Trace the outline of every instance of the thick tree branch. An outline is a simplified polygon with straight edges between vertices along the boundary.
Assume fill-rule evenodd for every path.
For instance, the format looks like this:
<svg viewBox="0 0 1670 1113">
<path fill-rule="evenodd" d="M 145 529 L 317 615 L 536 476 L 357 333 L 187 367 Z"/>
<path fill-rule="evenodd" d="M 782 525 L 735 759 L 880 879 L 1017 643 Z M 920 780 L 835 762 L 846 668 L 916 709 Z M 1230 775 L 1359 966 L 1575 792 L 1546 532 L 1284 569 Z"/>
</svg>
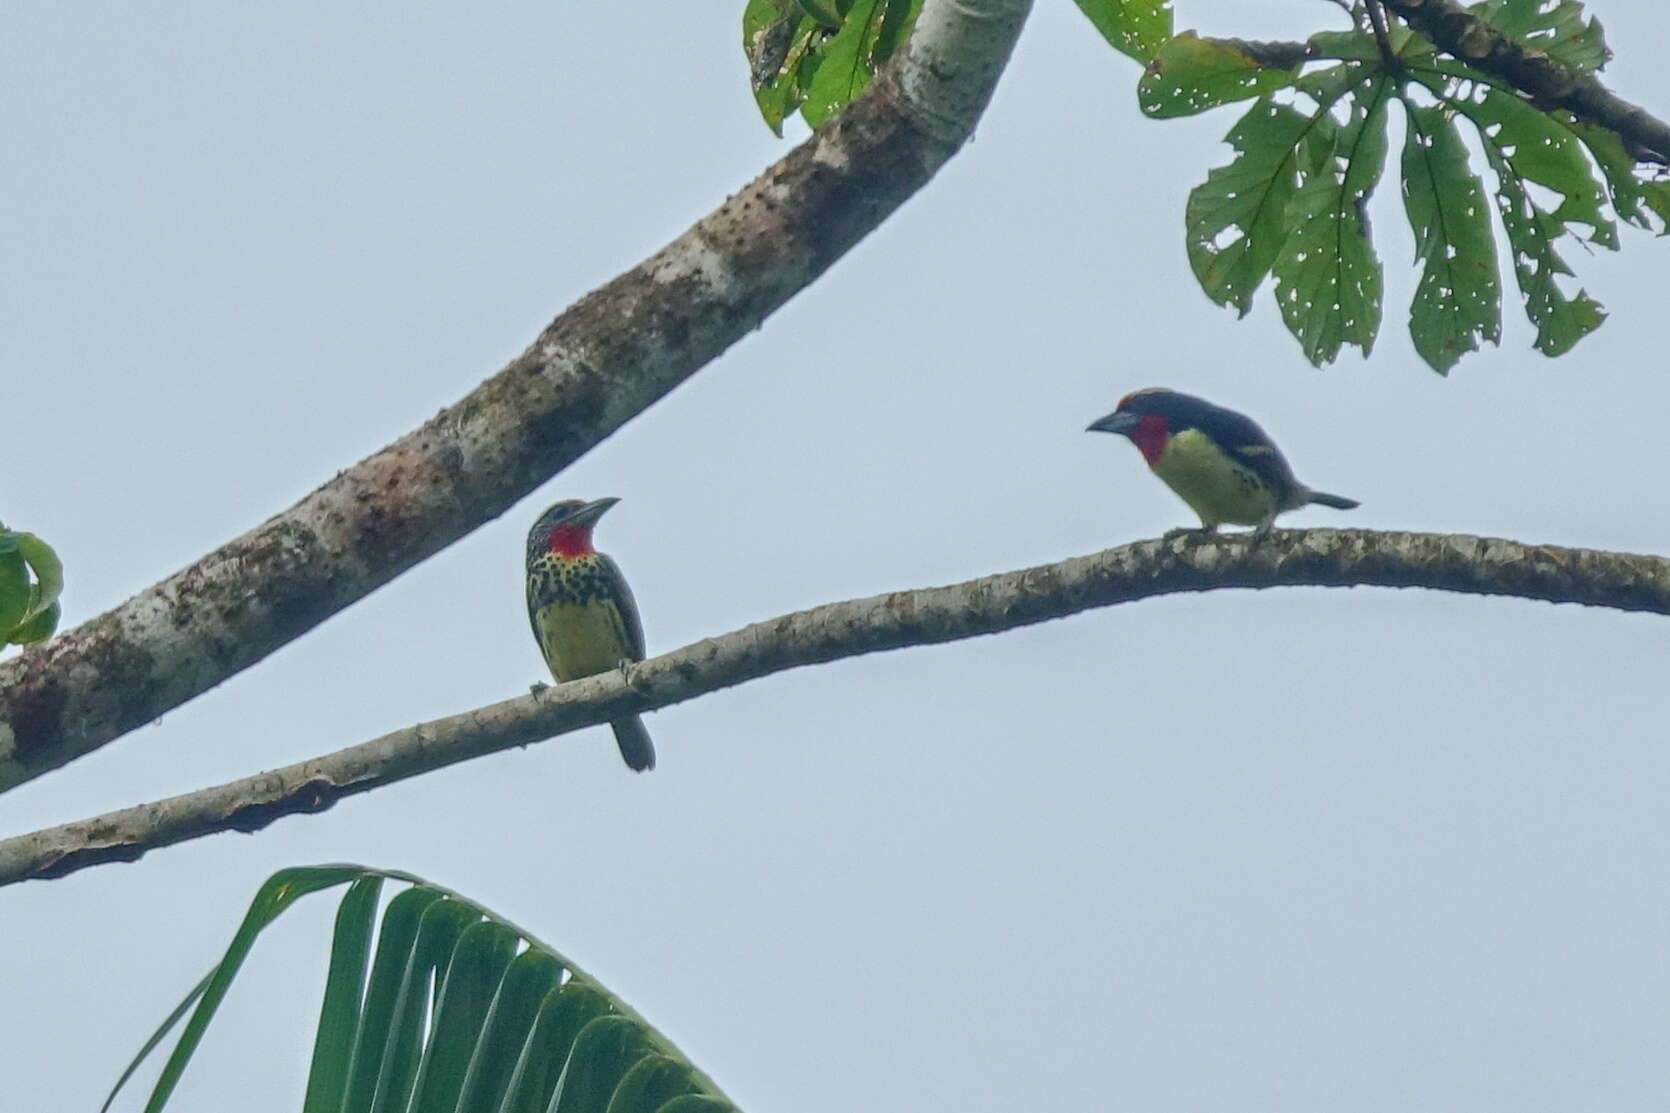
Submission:
<svg viewBox="0 0 1670 1113">
<path fill-rule="evenodd" d="M 0 667 L 0 792 L 68 762 L 155 718 L 240 671 L 505 510 L 728 348 L 829 267 L 924 184 L 967 138 L 995 86 L 1030 7 L 1030 0 L 929 0 L 909 45 L 866 93 L 816 134 L 650 259 L 581 299 L 550 324 L 520 357 L 422 427 L 341 473 L 292 507 L 115 609 Z"/>
<path fill-rule="evenodd" d="M 607 721 L 626 712 L 652 710 L 783 670 L 887 649 L 937 643 L 988 634 L 1104 606 L 1179 592 L 1292 585 L 1418 587 L 1670 614 L 1670 559 L 1463 536 L 1338 530 L 1312 530 L 1140 542 L 1056 563 L 942 587 L 900 592 L 811 608 L 701 641 L 633 667 L 629 677 L 613 672 L 409 728 L 319 758 L 207 789 L 0 841 L 0 884 L 62 875 L 102 863 L 133 860 L 154 848 L 225 830 L 256 831 L 284 815 L 323 810 L 342 798 L 457 762 Z"/>
</svg>

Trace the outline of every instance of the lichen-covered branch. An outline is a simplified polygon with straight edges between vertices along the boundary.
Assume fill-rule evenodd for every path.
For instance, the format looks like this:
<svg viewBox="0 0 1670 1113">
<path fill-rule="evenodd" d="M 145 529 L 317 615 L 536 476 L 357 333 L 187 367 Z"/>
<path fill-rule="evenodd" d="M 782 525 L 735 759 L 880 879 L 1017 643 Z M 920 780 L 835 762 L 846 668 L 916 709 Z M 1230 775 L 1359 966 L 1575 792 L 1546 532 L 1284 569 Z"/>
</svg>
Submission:
<svg viewBox="0 0 1670 1113">
<path fill-rule="evenodd" d="M 822 273 L 924 184 L 967 138 L 992 92 L 1030 7 L 1030 0 L 929 0 L 908 48 L 838 117 L 650 259 L 589 294 L 556 318 L 521 356 L 423 426 L 336 476 L 294 506 L 107 613 L 0 667 L 0 792 L 57 767 L 159 716 L 240 671 L 504 511 L 736 342 Z"/>
<path fill-rule="evenodd" d="M 1670 164 L 1670 125 L 1609 92 L 1593 75 L 1577 73 L 1554 61 L 1547 54 L 1516 42 L 1452 0 L 1381 0 L 1383 7 L 1399 16 L 1443 51 L 1513 86 L 1544 110 L 1564 108 L 1583 120 L 1606 127 L 1619 135 L 1637 161 Z"/>
<path fill-rule="evenodd" d="M 1342 530 L 1311 530 L 1139 542 L 1091 555 L 949 586 L 894 593 L 811 608 L 701 641 L 634 666 L 629 675 L 609 673 L 417 726 L 301 763 L 219 786 L 0 841 L 0 884 L 61 875 L 102 863 L 134 860 L 151 849 L 226 830 L 254 831 L 285 815 L 323 810 L 343 797 L 505 748 L 527 744 L 635 712 L 660 708 L 779 671 L 887 649 L 944 642 L 998 632 L 1099 607 L 1180 592 L 1301 585 L 1415 587 L 1670 614 L 1670 559 L 1463 536 Z"/>
</svg>

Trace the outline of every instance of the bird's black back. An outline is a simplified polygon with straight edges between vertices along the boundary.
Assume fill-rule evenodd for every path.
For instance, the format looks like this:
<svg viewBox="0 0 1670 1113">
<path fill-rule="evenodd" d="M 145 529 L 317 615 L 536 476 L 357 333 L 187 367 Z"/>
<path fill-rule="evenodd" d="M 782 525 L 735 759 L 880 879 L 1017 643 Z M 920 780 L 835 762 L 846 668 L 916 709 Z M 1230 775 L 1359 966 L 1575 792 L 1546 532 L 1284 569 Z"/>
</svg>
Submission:
<svg viewBox="0 0 1670 1113">
<path fill-rule="evenodd" d="M 1284 494 L 1299 487 L 1290 466 L 1264 430 L 1252 419 L 1241 413 L 1216 405 L 1196 396 L 1163 388 L 1154 388 L 1129 394 L 1118 407 L 1124 412 L 1165 416 L 1173 434 L 1189 429 L 1196 429 L 1205 434 L 1234 460 L 1258 476 L 1279 493 Z"/>
</svg>

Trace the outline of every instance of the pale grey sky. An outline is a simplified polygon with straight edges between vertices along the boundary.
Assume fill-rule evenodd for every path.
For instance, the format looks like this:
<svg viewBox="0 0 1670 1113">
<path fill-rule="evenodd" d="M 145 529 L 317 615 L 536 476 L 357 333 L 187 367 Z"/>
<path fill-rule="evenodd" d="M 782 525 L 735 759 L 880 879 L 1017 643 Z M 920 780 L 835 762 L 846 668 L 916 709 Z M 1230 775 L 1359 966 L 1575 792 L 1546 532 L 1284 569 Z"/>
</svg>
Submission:
<svg viewBox="0 0 1670 1113">
<path fill-rule="evenodd" d="M 910 1109 L 1614 1111 L 1662 1109 L 1670 1028 L 1670 756 L 1662 734 L 1670 628 L 1659 618 L 1404 591 L 1291 590 L 1160 599 L 980 640 L 800 670 L 649 716 L 662 766 L 631 777 L 602 728 L 446 771 L 245 837 L 223 836 L 0 895 L 5 1110 L 87 1109 L 224 943 L 259 880 L 283 865 L 345 859 L 411 870 L 463 891 L 533 929 L 624 995 L 753 1113 Z M 1267 299 L 1240 323 L 1199 294 L 1181 250 L 1183 195 L 1216 162 L 1234 111 L 1162 125 L 1138 117 L 1134 65 L 1102 46 L 1067 0 L 1041 0 L 977 139 L 925 192 L 759 332 L 507 515 L 252 670 L 143 731 L 3 798 L 1 835 L 215 783 L 523 691 L 545 675 L 521 608 L 521 536 L 557 497 L 623 497 L 598 534 L 632 579 L 654 652 L 804 605 L 1043 562 L 1162 532 L 1191 519 L 1124 443 L 1080 431 L 1130 388 L 1168 384 L 1250 412 L 1280 441 L 1304 481 L 1363 500 L 1352 515 L 1313 508 L 1288 523 L 1459 531 L 1668 554 L 1666 245 L 1629 233 L 1621 256 L 1566 254 L 1613 318 L 1566 359 L 1544 359 L 1512 306 L 1504 344 L 1440 379 L 1420 365 L 1403 331 L 1412 276 L 1395 188 L 1373 208 L 1388 277 L 1386 325 L 1373 360 L 1310 370 Z M 564 306 L 677 233 L 786 149 L 756 118 L 737 45 L 740 4 L 334 5 L 301 0 L 262 8 L 205 3 L 12 6 L 0 37 L 0 122 L 10 154 L 0 178 L 0 345 L 11 416 L 1 518 L 54 542 L 69 568 L 66 624 L 89 618 L 262 519 L 466 392 Z M 331 906 L 319 903 L 257 953 L 175 1108 L 297 1109 Z M 1619 93 L 1670 113 L 1669 12 L 1638 0 L 1596 0 L 1619 56 L 1607 73 Z M 1179 24 L 1255 38 L 1337 24 L 1327 3 L 1184 4 Z"/>
</svg>

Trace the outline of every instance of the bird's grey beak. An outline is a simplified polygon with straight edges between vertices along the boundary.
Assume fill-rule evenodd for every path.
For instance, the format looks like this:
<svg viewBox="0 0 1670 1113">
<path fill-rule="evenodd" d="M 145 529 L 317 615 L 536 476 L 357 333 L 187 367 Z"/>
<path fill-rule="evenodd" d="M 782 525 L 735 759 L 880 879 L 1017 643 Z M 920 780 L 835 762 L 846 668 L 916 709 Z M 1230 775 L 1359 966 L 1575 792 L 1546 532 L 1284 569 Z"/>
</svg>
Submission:
<svg viewBox="0 0 1670 1113">
<path fill-rule="evenodd" d="M 1140 421 L 1139 416 L 1131 413 L 1115 411 L 1099 419 L 1087 426 L 1086 431 L 1099 431 L 1127 435 L 1137 427 Z"/>
<path fill-rule="evenodd" d="M 591 526 L 616 504 L 621 500 L 615 497 L 606 497 L 588 503 L 575 512 L 569 519 L 569 523 L 587 526 Z"/>
</svg>

